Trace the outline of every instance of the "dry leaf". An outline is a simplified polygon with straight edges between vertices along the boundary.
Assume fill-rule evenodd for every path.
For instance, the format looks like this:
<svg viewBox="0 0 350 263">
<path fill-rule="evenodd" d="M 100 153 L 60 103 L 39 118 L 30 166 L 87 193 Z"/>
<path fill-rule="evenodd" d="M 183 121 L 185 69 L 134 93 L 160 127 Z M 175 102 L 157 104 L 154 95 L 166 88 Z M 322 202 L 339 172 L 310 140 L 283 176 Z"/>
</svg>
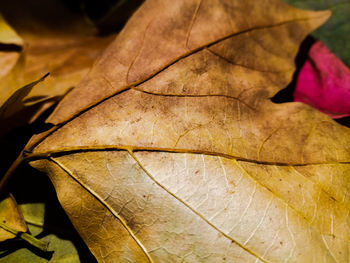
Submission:
<svg viewBox="0 0 350 263">
<path fill-rule="evenodd" d="M 52 130 L 32 138 L 26 149 L 33 152 L 28 158 L 37 159 L 32 165 L 48 173 L 56 189 L 60 201 L 79 233 L 100 262 L 347 262 L 349 258 L 349 187 L 350 131 L 323 114 L 301 103 L 274 104 L 269 99 L 290 82 L 294 69 L 294 58 L 300 44 L 307 34 L 324 22 L 330 16 L 329 12 L 313 12 L 296 9 L 281 1 L 271 0 L 262 2 L 221 0 L 213 1 L 156 1 L 149 0 L 138 10 L 115 40 L 96 63 L 86 79 L 63 100 L 48 121 L 57 124 Z"/>
<path fill-rule="evenodd" d="M 11 28 L 5 20 L 1 13 L 0 14 L 0 42 L 1 44 L 10 45 L 14 45 L 21 46 L 23 45 L 23 41 L 21 38 L 13 28 Z"/>
<path fill-rule="evenodd" d="M 52 251 L 47 253 L 48 259 L 37 253 L 33 253 L 35 251 L 19 246 L 18 249 L 10 253 L 7 251 L 0 251 L 0 263 L 44 263 L 48 262 L 57 263 L 77 263 L 81 262 L 79 259 L 79 254 L 71 241 L 67 240 L 66 234 L 60 228 L 59 235 L 51 233 L 50 226 L 45 225 L 44 222 L 47 218 L 45 216 L 45 203 L 28 203 L 19 205 L 25 219 L 28 224 L 29 231 L 35 236 L 36 236 L 42 241 L 48 243 L 48 251 Z"/>
<path fill-rule="evenodd" d="M 0 241 L 2 241 L 16 237 L 16 235 L 4 229 L 3 227 L 8 227 L 17 231 L 18 232 L 26 232 L 27 230 L 27 226 L 25 222 L 22 214 L 18 207 L 16 202 L 12 195 L 11 194 L 4 198 L 1 198 L 0 205 L 0 219 L 1 217 L 0 226 Z"/>
<path fill-rule="evenodd" d="M 19 59 L 20 55 L 20 51 L 23 45 L 23 41 L 18 35 L 13 28 L 10 27 L 3 17 L 0 12 L 0 84 L 0 106 L 7 100 L 11 93 L 12 93 L 16 90 L 10 89 L 13 87 L 5 87 L 8 81 L 8 77 L 6 77 L 11 71 L 14 67 Z"/>
<path fill-rule="evenodd" d="M 39 110 L 46 107 L 43 105 L 37 104 L 32 107 L 28 107 L 25 103 L 24 98 L 31 92 L 33 88 L 44 80 L 48 75 L 48 73 L 41 78 L 18 89 L 12 94 L 7 99 L 3 104 L 0 104 L 0 122 L 1 128 L 0 133 L 0 137 L 4 136 L 8 132 L 13 128 L 18 126 L 27 124 L 28 120 L 33 119 L 39 115 L 43 111 Z M 5 78 L 10 81 L 4 83 L 11 84 L 16 74 L 8 74 L 9 78 Z M 46 100 L 50 105 L 54 101 Z M 10 86 L 11 87 L 15 87 L 17 86 Z"/>
<path fill-rule="evenodd" d="M 18 206 L 14 198 L 10 193 L 6 197 L 1 197 L 0 204 L 0 219 L 1 217 L 0 226 L 0 242 L 10 239 L 14 238 L 18 238 L 23 240 L 27 242 L 33 246 L 41 250 L 46 251 L 49 244 L 44 241 L 39 240 L 34 237 L 28 233 L 26 233 L 28 229 L 24 218 L 22 212 Z"/>
<path fill-rule="evenodd" d="M 19 66 L 20 51 L 22 47 L 23 41 L 18 35 L 13 28 L 11 28 L 0 13 L 0 107 L 4 104 L 11 95 L 11 94 L 15 92 L 17 87 L 14 87 L 14 85 L 8 85 L 18 76 L 15 76 L 16 70 Z M 17 63 L 17 68 L 15 67 Z"/>
<path fill-rule="evenodd" d="M 9 97 L 7 99 L 3 104 L 0 104 L 0 124 L 4 120 L 11 117 L 16 113 L 24 109 L 25 107 L 23 100 L 31 91 L 36 85 L 44 80 L 48 75 L 48 73 L 41 78 L 40 79 L 26 85 L 17 90 Z"/>
<path fill-rule="evenodd" d="M 82 16 L 73 14 L 63 6 L 60 1 L 29 1 L 15 0 L 13 1 L 2 1 L 0 4 L 0 9 L 11 25 L 23 39 L 24 43 L 23 50 L 23 66 L 16 75 L 15 79 L 16 83 L 2 83 L 0 89 L 12 89 L 11 93 L 15 90 L 42 77 L 45 73 L 50 72 L 50 75 L 44 83 L 39 85 L 28 94 L 25 105 L 29 106 L 47 99 L 64 95 L 70 89 L 76 85 L 86 74 L 95 59 L 111 40 L 111 37 L 104 37 L 98 36 L 96 28 L 92 25 L 87 23 Z"/>
</svg>

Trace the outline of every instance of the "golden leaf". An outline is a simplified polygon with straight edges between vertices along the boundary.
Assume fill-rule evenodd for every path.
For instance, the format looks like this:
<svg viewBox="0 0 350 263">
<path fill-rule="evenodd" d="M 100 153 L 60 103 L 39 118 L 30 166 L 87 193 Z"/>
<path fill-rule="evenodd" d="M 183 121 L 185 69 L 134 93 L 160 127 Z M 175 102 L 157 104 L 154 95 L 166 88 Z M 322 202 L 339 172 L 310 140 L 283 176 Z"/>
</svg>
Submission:
<svg viewBox="0 0 350 263">
<path fill-rule="evenodd" d="M 0 201 L 0 241 L 2 241 L 16 237 L 16 235 L 7 230 L 6 231 L 3 227 L 12 229 L 18 232 L 26 232 L 27 230 L 27 226 L 25 222 L 22 214 L 18 207 L 16 202 L 12 195 L 11 194 L 6 197 L 2 197 Z"/>
</svg>

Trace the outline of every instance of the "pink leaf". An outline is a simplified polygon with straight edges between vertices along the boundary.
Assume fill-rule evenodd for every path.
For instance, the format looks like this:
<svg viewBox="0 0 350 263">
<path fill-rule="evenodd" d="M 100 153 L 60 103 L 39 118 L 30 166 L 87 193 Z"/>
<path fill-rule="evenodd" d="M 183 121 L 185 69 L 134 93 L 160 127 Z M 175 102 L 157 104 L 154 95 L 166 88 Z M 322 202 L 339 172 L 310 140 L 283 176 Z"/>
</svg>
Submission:
<svg viewBox="0 0 350 263">
<path fill-rule="evenodd" d="M 333 118 L 340 118 L 350 116 L 350 70 L 325 46 L 318 40 L 311 48 L 309 52 L 309 57 L 300 72 L 294 94 L 294 100 L 296 101 L 303 102 L 321 111 Z"/>
</svg>

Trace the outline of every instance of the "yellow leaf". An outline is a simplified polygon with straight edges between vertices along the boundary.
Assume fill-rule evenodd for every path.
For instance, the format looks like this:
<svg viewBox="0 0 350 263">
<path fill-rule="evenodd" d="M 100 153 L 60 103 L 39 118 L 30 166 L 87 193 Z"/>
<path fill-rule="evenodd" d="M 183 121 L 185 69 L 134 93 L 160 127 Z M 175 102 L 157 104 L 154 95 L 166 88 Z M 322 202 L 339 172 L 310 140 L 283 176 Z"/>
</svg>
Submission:
<svg viewBox="0 0 350 263">
<path fill-rule="evenodd" d="M 22 214 L 18 207 L 16 202 L 12 195 L 11 194 L 6 197 L 1 199 L 0 204 L 0 224 L 1 222 L 0 229 L 0 241 L 2 241 L 16 237 L 16 235 L 6 230 L 1 226 L 5 225 L 4 226 L 15 230 L 18 232 L 26 232 L 27 230 L 27 226 L 25 222 Z"/>
<path fill-rule="evenodd" d="M 0 104 L 0 121 L 5 120 L 10 117 L 14 115 L 16 113 L 20 111 L 25 107 L 23 101 L 24 97 L 28 95 L 33 88 L 39 83 L 43 81 L 48 75 L 47 73 L 46 75 L 39 79 L 19 89 L 15 92 L 2 104 Z"/>
<path fill-rule="evenodd" d="M 0 14 L 0 43 L 9 45 L 9 44 L 21 46 L 23 45 L 23 41 L 22 39 L 16 32 L 13 28 L 11 28 L 5 20 L 1 13 Z"/>
</svg>

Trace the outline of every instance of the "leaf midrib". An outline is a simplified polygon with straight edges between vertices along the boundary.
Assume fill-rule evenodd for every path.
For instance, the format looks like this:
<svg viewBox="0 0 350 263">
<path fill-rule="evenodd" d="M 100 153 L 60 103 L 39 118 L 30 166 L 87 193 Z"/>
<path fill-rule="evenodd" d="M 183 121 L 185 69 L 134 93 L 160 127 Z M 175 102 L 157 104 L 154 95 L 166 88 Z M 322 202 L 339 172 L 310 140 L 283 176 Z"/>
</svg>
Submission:
<svg viewBox="0 0 350 263">
<path fill-rule="evenodd" d="M 317 19 L 324 17 L 324 14 L 316 16 L 308 17 L 290 20 L 274 24 L 251 28 L 238 32 L 232 33 L 224 37 L 220 38 L 215 41 L 210 42 L 188 52 L 176 58 L 160 69 L 151 74 L 147 77 L 145 79 L 134 82 L 122 87 L 117 91 L 87 106 L 60 123 L 55 126 L 50 130 L 42 137 L 38 138 L 38 140 L 33 142 L 28 150 L 31 151 L 48 137 L 65 125 L 78 117 L 87 111 L 97 106 L 107 100 L 115 96 L 132 88 L 132 87 L 136 87 L 151 79 L 168 68 L 185 58 L 190 56 L 204 49 L 219 43 L 230 38 L 246 33 L 256 30 L 262 30 L 267 28 L 271 28 L 291 23 L 310 20 Z M 108 84 L 113 86 L 106 77 L 103 78 Z M 58 105 L 56 109 L 62 104 L 63 99 Z M 48 119 L 55 113 L 55 110 Z"/>
<path fill-rule="evenodd" d="M 134 240 L 147 257 L 150 263 L 154 263 L 154 262 L 151 256 L 140 240 L 139 240 L 127 224 L 109 204 L 102 199 L 98 193 L 97 193 L 87 185 L 74 175 L 72 171 L 58 160 L 53 158 L 47 159 L 55 164 L 66 173 L 95 198 L 112 213 L 123 226 Z M 165 187 L 158 182 L 142 165 L 140 162 L 132 152 L 133 151 L 127 151 L 132 158 L 149 178 L 156 183 L 156 184 L 170 195 L 172 196 L 208 224 L 214 229 L 240 247 L 248 253 L 265 263 L 270 263 L 263 259 L 254 252 L 249 249 L 235 240 L 230 236 L 218 228 L 207 219 L 201 214 L 191 207 L 191 206 L 171 192 Z"/>
<path fill-rule="evenodd" d="M 344 164 L 350 164 L 350 161 L 345 161 L 311 162 L 307 163 L 299 162 L 301 163 L 293 162 L 295 163 L 280 162 L 260 161 L 255 159 L 251 159 L 213 151 L 207 151 L 191 149 L 181 148 L 173 149 L 175 148 L 155 147 L 147 147 L 132 145 L 102 145 L 86 146 L 80 145 L 82 146 L 76 146 L 64 147 L 53 150 L 39 152 L 29 153 L 25 154 L 24 160 L 29 161 L 44 159 L 48 159 L 49 157 L 53 157 L 60 156 L 73 153 L 88 152 L 99 151 L 115 151 L 130 150 L 134 152 L 139 151 L 161 152 L 180 153 L 188 153 L 199 154 L 222 157 L 229 159 L 234 159 L 238 161 L 242 161 L 250 163 L 263 165 L 282 166 L 302 166 L 321 165 Z"/>
<path fill-rule="evenodd" d="M 134 160 L 150 179 L 165 191 L 188 208 L 208 224 L 217 231 L 223 235 L 230 240 L 234 242 L 243 249 L 263 262 L 267 262 L 259 256 L 254 252 L 237 241 L 232 237 L 228 234 L 225 233 L 208 220 L 207 218 L 197 211 L 184 201 L 166 188 L 166 187 L 159 183 L 142 164 L 134 154 L 132 150 L 128 149 L 122 149 L 128 152 Z M 77 182 L 93 196 L 105 206 L 122 224 L 145 253 L 150 260 L 150 262 L 153 262 L 145 247 L 143 245 L 137 238 L 132 231 L 118 214 L 114 210 L 111 206 L 110 206 L 92 189 L 73 174 L 70 169 L 66 167 L 56 159 L 49 157 L 48 160 L 53 162 L 57 165 Z M 297 212 L 298 215 L 302 216 L 298 210 L 288 204 L 284 199 L 272 192 L 273 196 L 278 199 L 282 201 L 286 206 L 293 210 Z M 263 185 L 253 177 L 248 174 L 245 174 L 250 178 L 258 185 L 264 188 L 267 188 Z M 248 173 L 239 165 L 238 166 L 244 173 Z M 307 222 L 310 227 L 313 227 L 308 220 Z M 321 236 L 325 235 L 318 230 Z"/>
</svg>

